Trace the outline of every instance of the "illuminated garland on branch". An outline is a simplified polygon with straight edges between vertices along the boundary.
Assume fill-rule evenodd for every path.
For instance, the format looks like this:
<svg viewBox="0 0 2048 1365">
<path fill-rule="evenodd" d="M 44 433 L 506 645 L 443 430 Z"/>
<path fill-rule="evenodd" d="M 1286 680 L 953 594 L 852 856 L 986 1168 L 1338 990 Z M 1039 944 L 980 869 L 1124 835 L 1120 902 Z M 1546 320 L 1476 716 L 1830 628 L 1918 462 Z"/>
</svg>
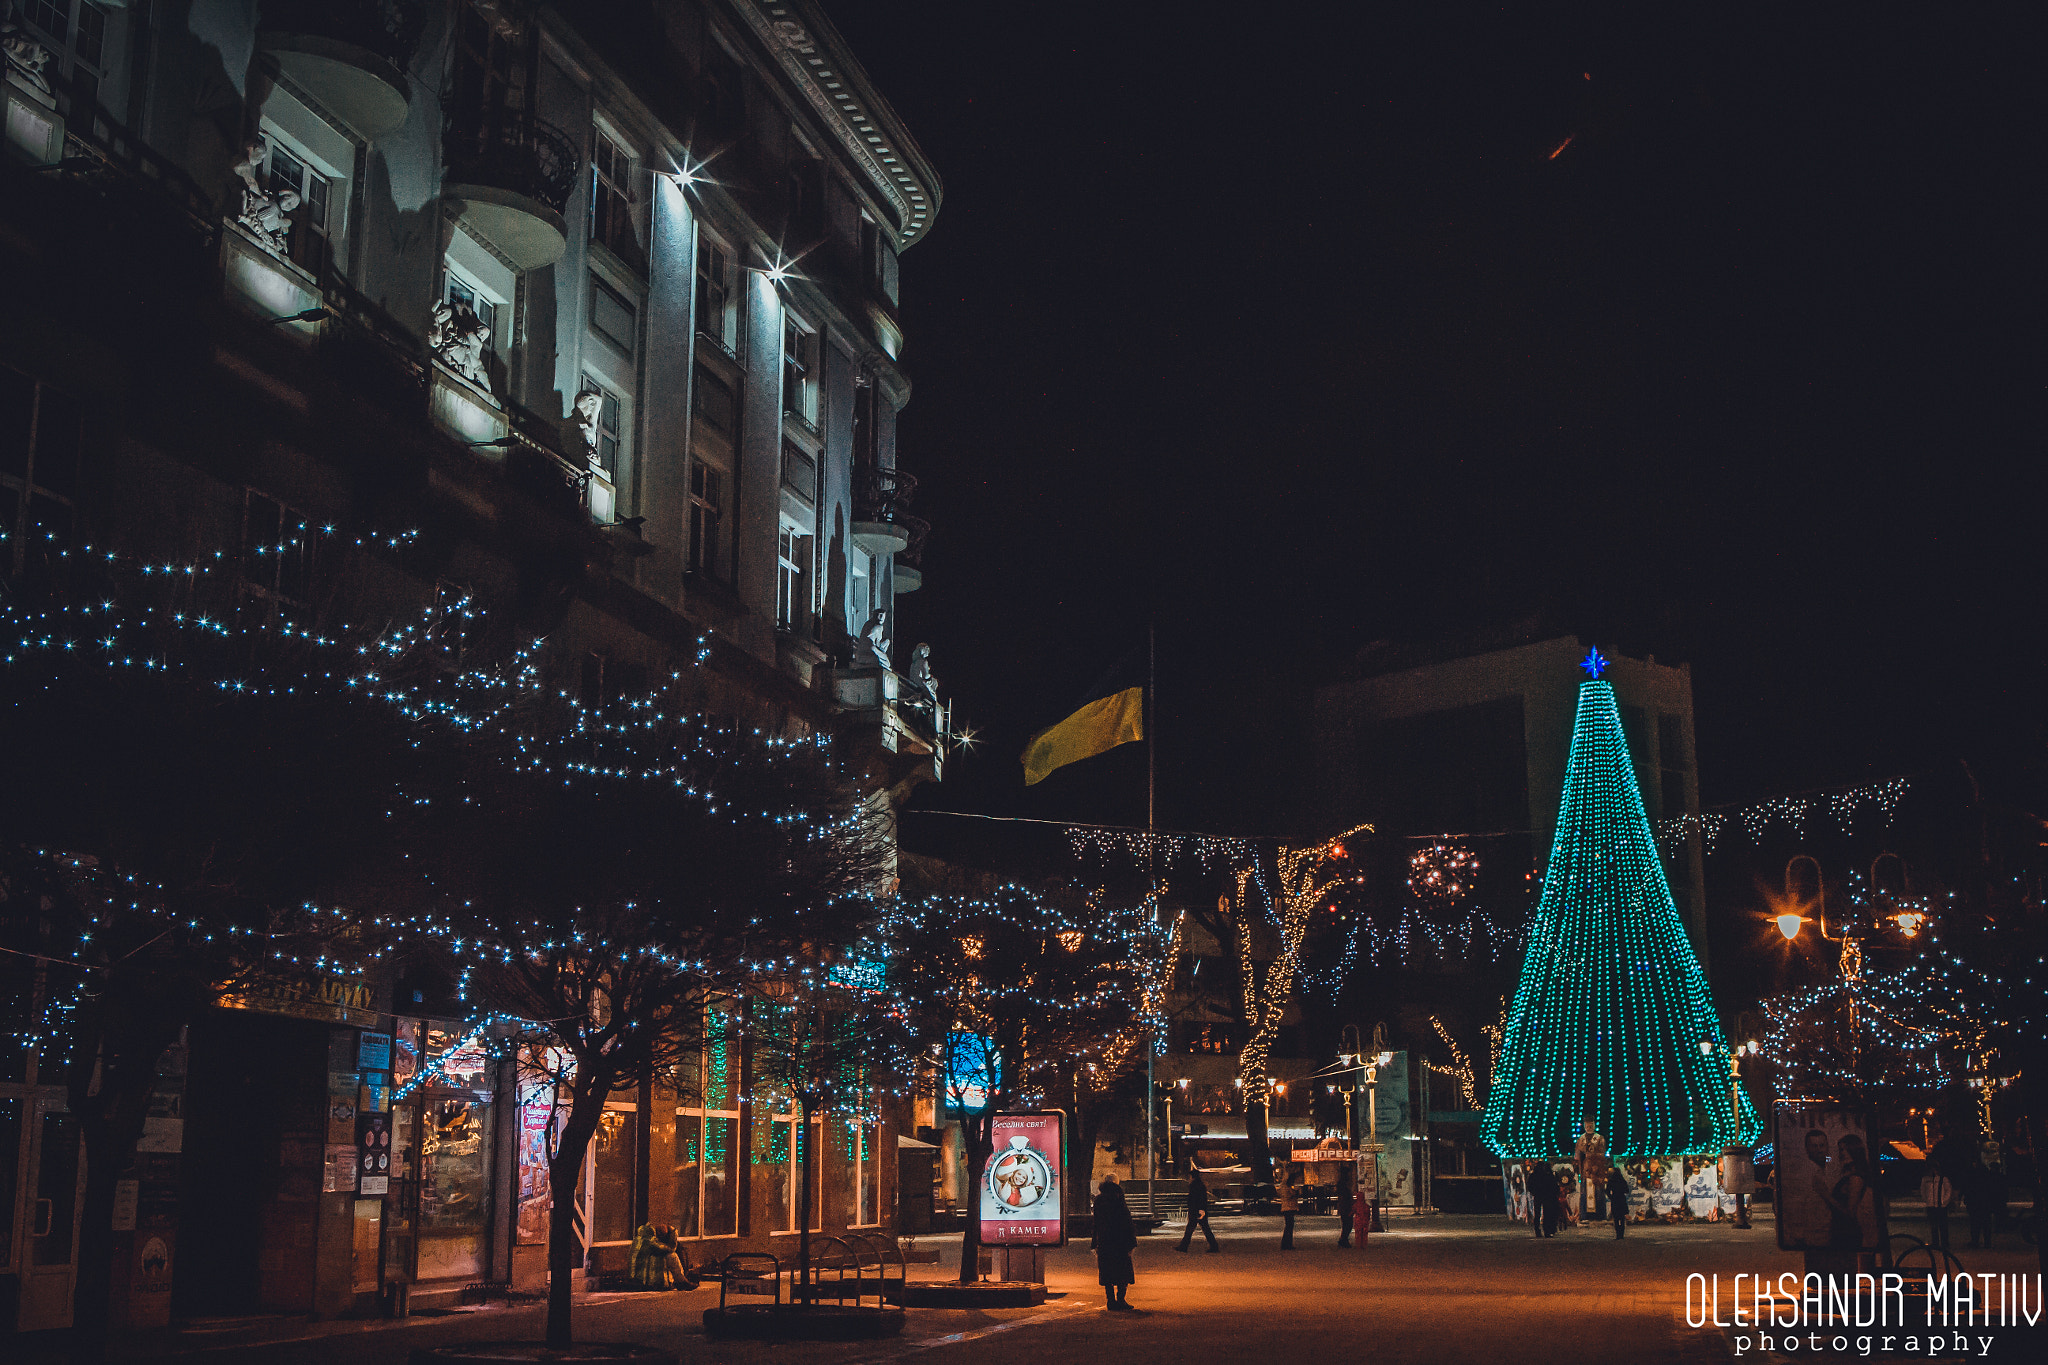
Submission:
<svg viewBox="0 0 2048 1365">
<path fill-rule="evenodd" d="M 1585 1118 L 1596 1120 L 1616 1157 L 1718 1153 L 1727 1144 L 1753 1140 L 1761 1125 L 1744 1099 L 1740 1115 L 1730 1114 L 1725 1042 L 1698 962 L 1683 931 L 1644 812 L 1612 687 L 1596 677 L 1582 684 L 1555 840 L 1482 1129 L 1485 1146 L 1504 1158 L 1569 1155 Z"/>
<path fill-rule="evenodd" d="M 1743 830 L 1753 844 L 1762 844 L 1774 825 L 1788 827 L 1798 840 L 1806 838 L 1809 817 L 1821 816 L 1833 820 L 1845 835 L 1854 835 L 1858 829 L 1889 828 L 1901 799 L 1911 787 L 1909 778 L 1900 777 L 1836 792 L 1771 797 L 1727 811 L 1710 811 L 1666 817 L 1653 825 L 1658 842 L 1668 855 L 1698 833 L 1708 856 L 1715 853 L 1724 830 Z"/>
</svg>

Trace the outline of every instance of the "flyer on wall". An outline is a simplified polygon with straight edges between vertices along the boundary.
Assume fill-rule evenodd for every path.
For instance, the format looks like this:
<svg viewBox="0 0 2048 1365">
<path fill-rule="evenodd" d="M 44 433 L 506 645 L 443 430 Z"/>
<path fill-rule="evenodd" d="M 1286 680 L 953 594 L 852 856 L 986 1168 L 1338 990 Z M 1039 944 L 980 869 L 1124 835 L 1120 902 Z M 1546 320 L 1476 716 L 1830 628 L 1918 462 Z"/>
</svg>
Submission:
<svg viewBox="0 0 2048 1365">
<path fill-rule="evenodd" d="M 992 1153 L 984 1175 L 981 1197 L 981 1240 L 984 1245 L 1031 1246 L 1058 1246 L 1064 1243 L 1064 1219 L 1061 1180 L 1065 1114 L 1059 1111 L 1028 1114 L 996 1114 L 992 1120 Z"/>
</svg>

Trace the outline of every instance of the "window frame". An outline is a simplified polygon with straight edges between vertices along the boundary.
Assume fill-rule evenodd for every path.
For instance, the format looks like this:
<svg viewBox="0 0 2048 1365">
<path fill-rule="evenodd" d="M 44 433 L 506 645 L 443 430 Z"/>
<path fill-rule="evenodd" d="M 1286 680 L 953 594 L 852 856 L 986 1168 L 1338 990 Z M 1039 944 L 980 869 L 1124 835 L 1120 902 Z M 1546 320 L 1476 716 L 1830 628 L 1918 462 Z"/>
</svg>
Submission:
<svg viewBox="0 0 2048 1365">
<path fill-rule="evenodd" d="M 783 330 L 781 363 L 782 409 L 785 416 L 796 418 L 807 430 L 814 432 L 820 428 L 820 374 L 822 355 L 819 331 L 786 305 L 783 310 Z"/>
<path fill-rule="evenodd" d="M 700 219 L 694 245 L 692 319 L 694 333 L 713 343 L 726 357 L 736 360 L 739 352 L 740 276 L 738 255 L 729 242 Z M 713 306 L 709 301 L 713 290 L 717 291 L 719 317 L 708 316 Z M 716 323 L 717 331 L 709 330 L 706 323 Z"/>
<path fill-rule="evenodd" d="M 300 206 L 287 215 L 286 258 L 324 285 L 334 269 L 339 234 L 335 227 L 337 200 L 345 205 L 347 193 L 336 194 L 337 186 L 347 187 L 348 177 L 336 175 L 327 165 L 267 117 L 260 124 L 259 135 L 265 146 L 261 180 L 266 192 L 274 194 L 281 188 L 290 188 L 301 196 Z M 293 184 L 279 186 L 276 161 L 280 151 L 299 166 L 301 173 Z M 317 181 L 324 207 L 318 221 L 310 210 L 313 197 L 310 191 Z"/>
<path fill-rule="evenodd" d="M 811 614 L 810 587 L 812 575 L 809 559 L 812 534 L 793 518 L 784 515 L 778 518 L 776 598 L 776 629 L 794 634 L 800 633 L 808 624 Z"/>
<path fill-rule="evenodd" d="M 641 160 L 629 139 L 619 135 L 614 126 L 600 117 L 592 121 L 591 190 L 588 204 L 587 240 L 605 248 L 621 261 L 637 269 L 644 267 L 644 247 L 638 236 L 639 227 L 635 219 L 637 175 Z M 616 207 L 606 208 L 607 200 Z"/>
<path fill-rule="evenodd" d="M 117 47 L 122 38 L 122 25 L 114 23 L 107 8 L 90 0 L 33 0 L 28 4 L 16 7 L 16 19 L 35 37 L 41 39 L 52 56 L 65 115 L 71 120 L 78 117 L 71 85 L 83 78 L 89 85 L 87 93 L 93 123 L 97 126 L 98 92 L 117 63 Z M 98 55 L 89 58 L 78 49 L 83 17 L 89 13 L 98 20 Z M 64 22 L 59 32 L 51 29 L 33 11 L 39 3 L 63 11 Z"/>
<path fill-rule="evenodd" d="M 744 1090 L 740 1084 L 736 1040 L 727 1039 L 729 1108 L 711 1108 L 704 1103 L 708 1086 L 711 1044 L 718 1011 L 707 1011 L 704 1039 L 696 1050 L 695 1105 L 682 1102 L 685 1097 L 679 1093 L 673 1118 L 694 1118 L 698 1121 L 697 1200 L 697 1232 L 683 1235 L 679 1240 L 700 1241 L 740 1238 L 739 1199 L 733 1201 L 733 1226 L 731 1231 L 707 1231 L 705 1213 L 709 1182 L 708 1137 L 710 1119 L 730 1119 L 733 1142 L 740 1160 L 735 1163 L 740 1181 L 750 1180 L 750 1165 L 745 1159 L 748 1136 L 741 1122 L 740 1097 Z"/>
</svg>

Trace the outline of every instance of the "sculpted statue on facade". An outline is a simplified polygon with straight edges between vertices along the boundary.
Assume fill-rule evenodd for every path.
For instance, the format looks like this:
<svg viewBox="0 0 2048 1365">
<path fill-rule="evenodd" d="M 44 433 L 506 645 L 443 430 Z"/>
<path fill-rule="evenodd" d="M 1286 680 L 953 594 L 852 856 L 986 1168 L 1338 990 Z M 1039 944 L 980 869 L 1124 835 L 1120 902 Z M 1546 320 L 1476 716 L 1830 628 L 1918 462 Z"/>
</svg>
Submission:
<svg viewBox="0 0 2048 1365">
<path fill-rule="evenodd" d="M 595 455 L 599 445 L 600 421 L 604 399 L 603 393 L 592 390 L 580 393 L 573 403 L 576 423 L 591 454 Z"/>
<path fill-rule="evenodd" d="M 886 634 L 888 613 L 887 608 L 875 608 L 862 631 L 862 638 L 875 664 L 884 669 L 890 668 L 890 649 Z"/>
<path fill-rule="evenodd" d="M 935 706 L 938 698 L 938 685 L 930 665 L 931 646 L 921 642 L 914 648 L 905 676 L 913 688 L 922 693 L 928 703 Z"/>
<path fill-rule="evenodd" d="M 296 190 L 286 190 L 273 194 L 263 188 L 259 173 L 266 157 L 266 147 L 259 138 L 247 144 L 243 157 L 232 169 L 244 184 L 237 221 L 266 249 L 281 256 L 287 252 L 289 225 L 286 217 L 300 206 L 301 197 Z"/>
<path fill-rule="evenodd" d="M 492 385 L 484 361 L 484 348 L 490 336 L 490 328 L 465 304 L 444 300 L 434 305 L 426 338 L 428 348 L 435 358 L 454 372 L 489 392 Z"/>
<path fill-rule="evenodd" d="M 51 55 L 49 51 L 12 20 L 0 21 L 0 49 L 4 49 L 6 59 L 9 65 L 21 73 L 25 79 L 44 92 L 51 92 L 51 87 L 44 71 Z"/>
</svg>

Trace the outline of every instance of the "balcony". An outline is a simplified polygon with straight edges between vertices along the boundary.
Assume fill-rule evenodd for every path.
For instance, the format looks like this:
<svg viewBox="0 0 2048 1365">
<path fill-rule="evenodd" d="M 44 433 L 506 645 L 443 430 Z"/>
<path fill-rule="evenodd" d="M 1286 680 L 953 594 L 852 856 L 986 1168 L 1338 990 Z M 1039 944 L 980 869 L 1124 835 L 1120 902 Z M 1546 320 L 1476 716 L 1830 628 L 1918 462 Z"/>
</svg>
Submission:
<svg viewBox="0 0 2048 1365">
<path fill-rule="evenodd" d="M 893 591 L 897 596 L 917 591 L 923 584 L 921 561 L 929 527 L 922 519 L 911 518 L 912 539 L 896 556 L 893 577 Z"/>
<path fill-rule="evenodd" d="M 429 14 L 425 0 L 263 0 L 259 25 L 258 46 L 275 61 L 284 76 L 371 143 L 396 131 L 407 120 L 411 87 L 406 73 Z"/>
<path fill-rule="evenodd" d="M 912 476 L 894 468 L 862 467 L 855 470 L 855 502 L 851 533 L 855 544 L 865 552 L 886 558 L 902 551 L 915 541 L 922 542 L 929 525 L 907 511 L 918 481 Z"/>
<path fill-rule="evenodd" d="M 507 112 L 491 117 L 468 119 L 452 116 L 444 130 L 445 200 L 461 205 L 461 221 L 499 250 L 519 273 L 541 268 L 560 260 L 566 249 L 567 229 L 564 211 L 581 167 L 579 148 L 566 132 L 531 116 Z"/>
</svg>

